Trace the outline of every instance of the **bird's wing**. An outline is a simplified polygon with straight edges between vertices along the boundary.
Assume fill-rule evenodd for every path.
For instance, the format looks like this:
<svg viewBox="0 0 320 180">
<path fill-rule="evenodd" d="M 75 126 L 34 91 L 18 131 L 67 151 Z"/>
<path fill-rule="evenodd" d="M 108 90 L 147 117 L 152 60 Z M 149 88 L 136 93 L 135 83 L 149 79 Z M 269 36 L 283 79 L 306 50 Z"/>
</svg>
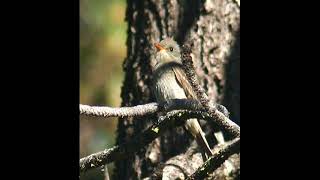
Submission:
<svg viewBox="0 0 320 180">
<path fill-rule="evenodd" d="M 184 71 L 179 67 L 172 67 L 174 73 L 178 83 L 184 90 L 188 99 L 197 99 L 196 95 L 187 79 L 187 78 Z"/>
</svg>

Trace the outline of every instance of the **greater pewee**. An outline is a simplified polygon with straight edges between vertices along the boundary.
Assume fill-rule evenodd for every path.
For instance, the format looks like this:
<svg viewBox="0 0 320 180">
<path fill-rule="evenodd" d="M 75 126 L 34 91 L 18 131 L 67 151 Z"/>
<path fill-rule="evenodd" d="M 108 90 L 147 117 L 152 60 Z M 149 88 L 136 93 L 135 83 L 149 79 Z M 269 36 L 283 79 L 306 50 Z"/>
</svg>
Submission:
<svg viewBox="0 0 320 180">
<path fill-rule="evenodd" d="M 171 38 L 166 38 L 159 43 L 154 43 L 157 50 L 155 57 L 156 61 L 153 65 L 153 73 L 154 85 L 153 89 L 157 102 L 165 102 L 171 99 L 196 99 L 196 95 L 188 81 L 186 76 L 181 66 L 177 66 L 177 64 L 181 64 L 181 57 L 179 45 Z M 197 119 L 188 119 L 185 126 L 187 130 L 191 133 L 196 140 L 202 151 L 203 159 L 207 159 L 203 153 L 206 153 L 207 156 L 211 156 L 212 152 L 210 148 L 203 132 Z"/>
</svg>

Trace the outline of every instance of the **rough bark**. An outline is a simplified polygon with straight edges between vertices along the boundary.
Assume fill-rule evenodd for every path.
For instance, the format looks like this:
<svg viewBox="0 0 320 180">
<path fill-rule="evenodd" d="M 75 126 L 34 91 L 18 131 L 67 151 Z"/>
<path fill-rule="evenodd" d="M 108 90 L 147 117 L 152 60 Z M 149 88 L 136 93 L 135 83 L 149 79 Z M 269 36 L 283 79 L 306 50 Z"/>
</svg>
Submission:
<svg viewBox="0 0 320 180">
<path fill-rule="evenodd" d="M 165 37 L 170 36 L 175 38 L 180 45 L 187 43 L 192 44 L 193 60 L 200 83 L 210 98 L 215 102 L 221 103 L 227 107 L 230 112 L 230 118 L 239 124 L 240 120 L 240 94 L 239 72 L 240 50 L 239 46 L 240 40 L 240 11 L 239 7 L 235 1 L 227 0 L 208 0 L 204 1 L 176 0 L 127 0 L 126 20 L 128 24 L 127 53 L 127 57 L 124 62 L 123 67 L 125 74 L 121 95 L 122 99 L 122 106 L 132 106 L 156 101 L 150 91 L 152 79 L 151 64 L 153 61 L 152 55 L 154 51 L 153 47 L 153 43 L 158 41 Z M 134 155 L 123 161 L 116 162 L 113 179 L 142 179 L 151 175 L 158 167 L 159 163 L 164 163 L 171 158 L 178 155 L 186 152 L 194 139 L 181 127 L 167 132 Z M 119 118 L 117 133 L 117 144 L 129 141 L 148 127 L 156 120 L 156 116 L 147 116 L 145 117 L 131 117 Z M 215 143 L 211 131 L 217 129 L 208 123 L 204 123 L 203 126 L 205 131 L 210 134 L 208 137 L 211 147 Z"/>
</svg>

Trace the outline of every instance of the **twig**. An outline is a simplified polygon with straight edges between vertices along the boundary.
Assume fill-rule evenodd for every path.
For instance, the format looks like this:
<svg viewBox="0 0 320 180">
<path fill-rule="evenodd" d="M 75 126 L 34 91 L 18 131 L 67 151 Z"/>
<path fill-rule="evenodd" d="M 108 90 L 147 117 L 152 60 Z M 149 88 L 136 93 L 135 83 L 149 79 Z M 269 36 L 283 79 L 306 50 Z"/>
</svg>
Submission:
<svg viewBox="0 0 320 180">
<path fill-rule="evenodd" d="M 200 85 L 197 80 L 193 65 L 192 58 L 190 55 L 191 51 L 191 48 L 187 45 L 183 45 L 181 54 L 182 62 L 184 69 L 185 72 L 188 80 L 196 94 L 198 99 L 202 105 L 207 111 L 214 119 L 215 123 L 235 137 L 240 137 L 240 127 L 223 114 L 217 110 L 216 106 L 211 106 L 209 102 L 210 102 L 209 99 L 204 90 Z"/>
<path fill-rule="evenodd" d="M 227 160 L 232 154 L 239 153 L 240 151 L 240 138 L 235 138 L 232 142 L 220 150 L 212 156 L 201 166 L 197 169 L 195 173 L 193 173 L 189 178 L 188 176 L 187 180 L 202 179 L 203 179 L 209 174 L 221 166 L 225 160 Z"/>
<path fill-rule="evenodd" d="M 174 127 L 183 125 L 185 121 L 190 118 L 197 118 L 207 120 L 213 120 L 208 113 L 201 111 L 197 111 L 181 110 L 179 111 L 173 111 L 169 112 L 164 116 L 160 116 L 157 123 L 153 125 L 139 135 L 128 142 L 121 145 L 115 146 L 109 149 L 106 149 L 103 151 L 92 154 L 86 157 L 80 159 L 80 172 L 84 172 L 90 169 L 98 167 L 110 163 L 114 161 L 123 159 L 137 151 L 145 146 L 158 137 L 164 132 L 168 129 Z"/>
</svg>

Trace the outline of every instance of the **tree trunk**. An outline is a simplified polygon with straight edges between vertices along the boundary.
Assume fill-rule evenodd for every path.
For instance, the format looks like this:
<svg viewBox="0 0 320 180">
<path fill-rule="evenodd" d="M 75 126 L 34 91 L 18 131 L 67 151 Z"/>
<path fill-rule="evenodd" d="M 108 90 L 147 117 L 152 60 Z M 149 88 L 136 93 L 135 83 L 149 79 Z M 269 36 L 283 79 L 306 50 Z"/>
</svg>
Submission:
<svg viewBox="0 0 320 180">
<path fill-rule="evenodd" d="M 124 62 L 123 69 L 125 72 L 125 77 L 122 88 L 122 106 L 130 106 L 152 102 L 156 102 L 151 90 L 152 75 L 151 70 L 153 43 L 158 42 L 165 37 L 172 37 L 181 45 L 187 43 L 192 45 L 193 59 L 200 83 L 206 91 L 208 95 L 213 101 L 223 104 L 230 112 L 230 118 L 239 124 L 240 122 L 240 8 L 236 1 L 228 0 L 208 0 L 204 1 L 168 0 L 127 0 L 126 20 L 128 24 L 127 53 L 127 57 Z M 191 135 L 186 132 L 182 126 L 169 131 L 127 160 L 115 163 L 114 179 L 141 179 L 151 176 L 164 163 L 180 155 L 190 151 L 191 144 L 194 140 Z M 117 144 L 128 141 L 150 125 L 156 120 L 156 116 L 150 116 L 139 118 L 119 118 L 117 133 Z M 204 131 L 209 134 L 208 139 L 209 143 L 212 147 L 214 143 L 212 130 L 215 129 L 212 125 L 201 121 Z M 188 160 L 192 161 L 192 157 Z"/>
</svg>

